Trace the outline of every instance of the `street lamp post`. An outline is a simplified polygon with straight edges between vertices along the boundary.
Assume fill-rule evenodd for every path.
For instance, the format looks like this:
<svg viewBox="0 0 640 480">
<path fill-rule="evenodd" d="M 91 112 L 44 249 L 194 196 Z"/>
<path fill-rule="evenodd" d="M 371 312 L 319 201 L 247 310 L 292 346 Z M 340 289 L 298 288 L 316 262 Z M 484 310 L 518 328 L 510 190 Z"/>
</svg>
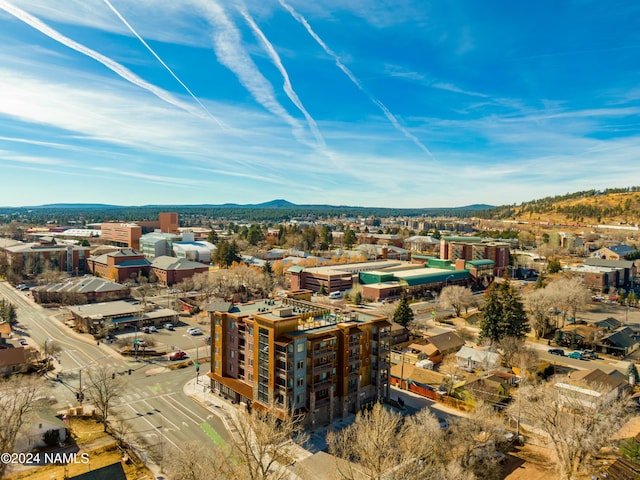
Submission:
<svg viewBox="0 0 640 480">
<path fill-rule="evenodd" d="M 50 342 L 53 342 L 53 339 L 50 337 L 46 339 L 44 343 L 45 356 L 47 361 L 47 372 L 50 368 L 50 360 L 51 354 L 50 356 L 48 346 Z"/>
<path fill-rule="evenodd" d="M 199 379 L 199 348 L 196 343 L 191 336 L 184 334 L 183 333 L 183 337 L 185 337 L 189 339 L 193 344 L 196 350 L 196 358 L 195 362 L 196 372 L 196 383 L 198 383 Z"/>
</svg>

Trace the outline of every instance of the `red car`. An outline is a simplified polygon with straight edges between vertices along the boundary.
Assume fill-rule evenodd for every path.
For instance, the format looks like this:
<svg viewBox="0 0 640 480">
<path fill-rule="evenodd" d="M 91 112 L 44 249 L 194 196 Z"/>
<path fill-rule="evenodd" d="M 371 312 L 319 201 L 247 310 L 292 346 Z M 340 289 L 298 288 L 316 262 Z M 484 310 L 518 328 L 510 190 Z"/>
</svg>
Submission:
<svg viewBox="0 0 640 480">
<path fill-rule="evenodd" d="M 183 351 L 178 350 L 170 353 L 168 355 L 169 360 L 180 360 L 186 358 L 187 358 L 188 355 Z"/>
</svg>

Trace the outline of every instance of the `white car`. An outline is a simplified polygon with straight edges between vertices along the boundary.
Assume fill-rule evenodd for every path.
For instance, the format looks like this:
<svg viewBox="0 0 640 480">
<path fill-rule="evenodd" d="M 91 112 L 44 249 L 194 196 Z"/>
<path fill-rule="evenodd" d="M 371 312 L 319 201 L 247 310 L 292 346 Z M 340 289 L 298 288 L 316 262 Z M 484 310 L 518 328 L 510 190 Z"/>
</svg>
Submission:
<svg viewBox="0 0 640 480">
<path fill-rule="evenodd" d="M 187 331 L 188 334 L 193 336 L 202 335 L 203 333 L 200 328 L 190 327 Z"/>
</svg>

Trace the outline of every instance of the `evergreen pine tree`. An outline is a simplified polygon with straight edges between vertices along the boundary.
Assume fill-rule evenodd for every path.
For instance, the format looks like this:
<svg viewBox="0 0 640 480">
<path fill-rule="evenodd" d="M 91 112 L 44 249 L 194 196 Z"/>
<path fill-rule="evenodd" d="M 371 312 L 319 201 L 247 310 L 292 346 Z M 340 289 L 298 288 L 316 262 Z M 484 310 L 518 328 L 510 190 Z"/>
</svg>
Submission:
<svg viewBox="0 0 640 480">
<path fill-rule="evenodd" d="M 513 287 L 510 282 L 507 280 L 500 285 L 499 292 L 501 298 L 502 316 L 500 328 L 500 332 L 501 338 L 508 336 L 523 338 L 530 331 L 530 327 L 523 303 L 518 292 Z"/>
<path fill-rule="evenodd" d="M 407 298 L 403 295 L 393 315 L 393 322 L 406 326 L 413 320 L 414 316 L 413 312 L 409 305 Z"/>
<path fill-rule="evenodd" d="M 498 285 L 494 282 L 485 293 L 485 303 L 482 312 L 482 318 L 480 322 L 480 328 L 479 339 L 481 340 L 488 339 L 492 344 L 498 342 L 501 338 L 500 327 L 501 329 L 502 308 Z"/>
</svg>

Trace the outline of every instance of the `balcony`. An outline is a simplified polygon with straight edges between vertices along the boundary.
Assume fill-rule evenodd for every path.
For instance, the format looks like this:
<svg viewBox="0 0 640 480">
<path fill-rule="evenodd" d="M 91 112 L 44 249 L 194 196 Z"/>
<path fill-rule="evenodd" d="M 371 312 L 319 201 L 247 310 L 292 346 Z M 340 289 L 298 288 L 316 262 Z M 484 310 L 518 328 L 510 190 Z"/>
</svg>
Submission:
<svg viewBox="0 0 640 480">
<path fill-rule="evenodd" d="M 311 390 L 314 391 L 330 388 L 333 383 L 333 379 L 334 378 L 330 377 L 325 380 L 319 381 L 310 385 Z"/>
<path fill-rule="evenodd" d="M 312 350 L 312 357 L 318 357 L 320 356 L 329 354 L 334 352 L 333 348 L 329 347 L 324 347 L 326 348 L 321 348 Z"/>
<path fill-rule="evenodd" d="M 312 367 L 312 371 L 314 374 L 318 374 L 332 369 L 335 368 L 335 364 L 332 362 L 326 362 L 324 363 L 315 365 Z"/>
</svg>

